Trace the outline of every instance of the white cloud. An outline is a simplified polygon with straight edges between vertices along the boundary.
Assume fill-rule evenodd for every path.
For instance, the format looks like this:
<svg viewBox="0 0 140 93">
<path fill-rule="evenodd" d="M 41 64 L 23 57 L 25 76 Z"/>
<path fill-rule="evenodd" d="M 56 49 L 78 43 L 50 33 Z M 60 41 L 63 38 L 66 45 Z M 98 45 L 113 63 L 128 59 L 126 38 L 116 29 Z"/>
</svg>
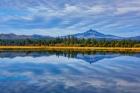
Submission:
<svg viewBox="0 0 140 93">
<path fill-rule="evenodd" d="M 136 7 L 132 6 L 134 7 L 118 7 L 116 10 L 116 14 L 121 15 L 119 14 L 124 14 L 132 12 L 140 12 L 140 7 Z"/>
<path fill-rule="evenodd" d="M 77 12 L 81 11 L 81 8 L 75 5 L 73 5 L 65 4 L 65 6 L 63 10 L 61 10 L 65 13 Z"/>
<path fill-rule="evenodd" d="M 91 7 L 90 7 L 88 11 L 87 9 L 87 13 L 98 14 L 103 13 L 107 10 L 106 7 L 107 6 L 100 5 L 96 5 Z"/>
</svg>

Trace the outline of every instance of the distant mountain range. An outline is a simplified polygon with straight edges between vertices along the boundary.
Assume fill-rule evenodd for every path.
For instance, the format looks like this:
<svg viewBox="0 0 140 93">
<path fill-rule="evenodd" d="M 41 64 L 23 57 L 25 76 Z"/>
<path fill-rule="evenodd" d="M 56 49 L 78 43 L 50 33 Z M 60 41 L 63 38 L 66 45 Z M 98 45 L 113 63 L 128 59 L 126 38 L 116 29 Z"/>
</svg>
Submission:
<svg viewBox="0 0 140 93">
<path fill-rule="evenodd" d="M 124 38 L 126 37 L 121 37 L 113 35 L 107 35 L 99 32 L 95 30 L 90 29 L 90 30 L 87 31 L 82 33 L 76 33 L 78 34 L 69 35 L 77 38 L 87 38 L 85 39 L 90 38 L 100 39 L 115 40 L 127 39 L 136 40 L 140 40 L 140 36 L 132 37 Z M 0 39 L 10 39 L 14 40 L 15 39 L 48 39 L 55 38 L 50 36 L 35 35 L 23 35 L 9 34 L 0 34 Z M 62 38 L 64 37 L 68 37 L 66 36 L 62 36 Z"/>
<path fill-rule="evenodd" d="M 139 40 L 140 42 L 140 36 L 134 36 L 136 37 L 131 37 L 125 39 L 137 40 Z"/>
<path fill-rule="evenodd" d="M 19 39 L 44 39 L 53 38 L 49 36 L 35 35 L 18 35 L 14 34 L 10 33 L 12 34 L 0 34 L 0 39 L 12 39 L 10 40 Z"/>
<path fill-rule="evenodd" d="M 90 30 L 87 31 L 83 33 L 80 33 L 72 35 L 70 36 L 73 36 L 77 38 L 89 38 L 102 39 L 112 39 L 110 40 L 115 39 L 122 39 L 124 38 L 112 35 L 106 35 L 102 33 L 98 32 L 95 30 L 90 29 Z"/>
</svg>

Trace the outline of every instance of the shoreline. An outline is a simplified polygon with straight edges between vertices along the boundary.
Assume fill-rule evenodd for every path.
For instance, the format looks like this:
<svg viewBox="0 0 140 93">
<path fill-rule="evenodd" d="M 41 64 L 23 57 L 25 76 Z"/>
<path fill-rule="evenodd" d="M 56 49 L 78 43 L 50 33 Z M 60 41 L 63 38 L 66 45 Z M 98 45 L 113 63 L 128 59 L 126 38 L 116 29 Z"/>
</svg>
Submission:
<svg viewBox="0 0 140 93">
<path fill-rule="evenodd" d="M 67 46 L 0 46 L 0 51 L 45 51 L 49 50 L 49 51 L 53 50 L 58 51 L 68 50 L 73 51 L 96 51 L 111 52 L 140 52 L 140 47 L 134 47 L 130 48 L 126 47 L 73 47 L 69 46 L 71 47 Z"/>
</svg>

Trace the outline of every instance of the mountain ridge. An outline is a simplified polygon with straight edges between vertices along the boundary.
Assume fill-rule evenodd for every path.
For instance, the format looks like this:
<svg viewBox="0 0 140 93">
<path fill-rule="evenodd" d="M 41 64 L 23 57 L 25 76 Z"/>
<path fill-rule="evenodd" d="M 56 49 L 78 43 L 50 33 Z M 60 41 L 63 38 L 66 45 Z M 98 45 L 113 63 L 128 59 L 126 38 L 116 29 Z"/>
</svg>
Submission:
<svg viewBox="0 0 140 93">
<path fill-rule="evenodd" d="M 78 33 L 70 36 L 73 36 L 77 38 L 87 38 L 85 39 L 89 38 L 102 39 L 122 39 L 122 37 L 120 37 L 113 35 L 107 35 L 99 32 L 95 30 L 94 30 L 91 29 L 87 31 L 82 33 Z"/>
<path fill-rule="evenodd" d="M 59 38 L 69 37 L 67 36 L 72 36 L 76 38 L 85 38 L 86 39 L 91 38 L 100 39 L 115 40 L 123 40 L 121 39 L 128 40 L 128 39 L 135 40 L 140 40 L 140 36 L 130 37 L 121 37 L 113 35 L 105 34 L 99 32 L 95 30 L 89 29 L 91 30 L 88 30 L 82 33 L 79 33 L 70 35 L 62 36 Z M 40 35 L 36 34 L 32 35 L 17 35 L 12 33 L 6 34 L 1 33 L 0 35 L 0 39 L 12 39 L 10 40 L 19 39 L 47 39 L 56 38 L 48 35 L 44 36 L 46 35 Z"/>
<path fill-rule="evenodd" d="M 12 33 L 6 34 L 2 34 L 4 33 L 0 34 L 0 39 L 12 39 L 10 40 L 19 39 L 41 39 L 45 38 L 43 39 L 48 38 L 54 38 L 50 36 L 36 35 L 38 34 L 30 35 L 17 35 Z"/>
</svg>

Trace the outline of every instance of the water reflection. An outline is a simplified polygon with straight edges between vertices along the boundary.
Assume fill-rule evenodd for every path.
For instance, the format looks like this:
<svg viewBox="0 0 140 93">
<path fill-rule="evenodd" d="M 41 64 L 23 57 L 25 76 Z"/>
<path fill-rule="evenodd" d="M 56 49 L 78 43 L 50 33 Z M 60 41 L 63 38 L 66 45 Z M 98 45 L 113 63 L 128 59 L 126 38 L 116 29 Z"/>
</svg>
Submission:
<svg viewBox="0 0 140 93">
<path fill-rule="evenodd" d="M 55 52 L 1 52 L 0 55 L 0 93 L 139 93 L 140 91 L 140 62 L 140 58 L 139 54 L 133 54 L 107 53 L 103 53 L 85 54 L 77 53 Z"/>
</svg>

